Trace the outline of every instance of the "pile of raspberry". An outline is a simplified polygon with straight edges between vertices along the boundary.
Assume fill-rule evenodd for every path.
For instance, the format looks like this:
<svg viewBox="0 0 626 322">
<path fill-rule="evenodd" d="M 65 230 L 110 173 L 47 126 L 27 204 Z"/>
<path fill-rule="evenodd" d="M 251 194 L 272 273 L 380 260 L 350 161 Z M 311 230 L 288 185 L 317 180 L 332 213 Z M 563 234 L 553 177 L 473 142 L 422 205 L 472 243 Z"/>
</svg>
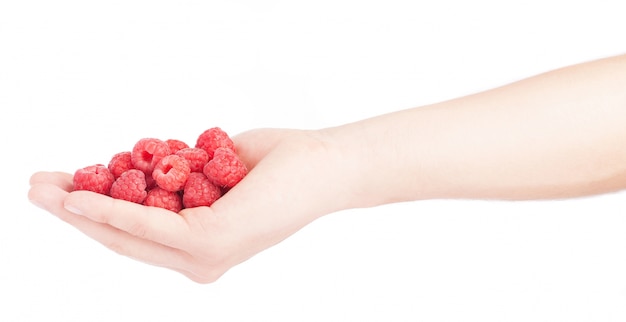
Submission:
<svg viewBox="0 0 626 322">
<path fill-rule="evenodd" d="M 114 155 L 107 166 L 100 164 L 91 165 L 76 171 L 73 178 L 73 190 L 87 190 L 148 206 L 160 207 L 177 213 L 185 208 L 204 206 L 210 206 L 227 191 L 241 181 L 247 173 L 246 167 L 235 151 L 235 146 L 229 135 L 217 126 L 204 131 L 198 138 L 195 147 L 188 146 L 185 142 L 173 139 L 163 140 L 152 138 L 143 138 L 136 143 L 131 151 L 120 152 Z"/>
</svg>

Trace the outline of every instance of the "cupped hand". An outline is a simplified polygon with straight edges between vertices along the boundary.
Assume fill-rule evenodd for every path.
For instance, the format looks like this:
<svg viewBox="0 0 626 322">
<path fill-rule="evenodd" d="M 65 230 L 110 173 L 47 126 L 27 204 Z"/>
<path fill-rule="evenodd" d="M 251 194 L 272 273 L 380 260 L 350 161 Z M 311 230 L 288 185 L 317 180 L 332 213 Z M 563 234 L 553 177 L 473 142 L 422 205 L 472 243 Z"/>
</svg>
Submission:
<svg viewBox="0 0 626 322">
<path fill-rule="evenodd" d="M 265 249 L 281 241 L 318 217 L 350 206 L 350 190 L 348 185 L 342 185 L 341 153 L 335 153 L 329 139 L 322 132 L 274 129 L 261 129 L 243 133 L 233 138 L 238 152 L 250 170 L 249 174 L 238 184 L 210 207 L 187 208 L 178 213 L 154 207 L 149 207 L 87 191 L 72 191 L 72 174 L 57 172 L 38 172 L 31 177 L 29 199 L 35 204 L 58 217 L 115 252 L 146 263 L 172 269 L 199 283 L 214 282 L 229 269 Z"/>
</svg>

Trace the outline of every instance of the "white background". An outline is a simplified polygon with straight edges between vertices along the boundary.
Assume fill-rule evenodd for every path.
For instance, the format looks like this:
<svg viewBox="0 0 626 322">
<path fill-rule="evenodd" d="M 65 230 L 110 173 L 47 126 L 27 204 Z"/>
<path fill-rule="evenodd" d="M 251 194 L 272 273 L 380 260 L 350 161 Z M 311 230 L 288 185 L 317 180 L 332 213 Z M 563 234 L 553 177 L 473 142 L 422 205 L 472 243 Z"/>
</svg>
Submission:
<svg viewBox="0 0 626 322">
<path fill-rule="evenodd" d="M 480 91 L 566 65 L 626 52 L 623 1 L 568 1 L 562 0 L 480 1 L 242 1 L 20 1 L 0 0 L 0 127 L 2 142 L 0 198 L 5 208 L 0 215 L 0 321 L 622 321 L 626 320 L 626 193 L 571 200 L 536 202 L 435 201 L 407 203 L 336 213 L 316 221 L 282 243 L 237 266 L 212 285 L 196 285 L 177 273 L 120 257 L 49 214 L 31 205 L 26 198 L 30 173 L 39 170 L 71 171 L 95 163 L 106 163 L 114 153 L 129 149 L 142 137 L 177 138 L 191 143 L 205 128 L 220 126 L 232 135 L 256 127 L 322 128 L 392 111 L 437 102 Z"/>
</svg>

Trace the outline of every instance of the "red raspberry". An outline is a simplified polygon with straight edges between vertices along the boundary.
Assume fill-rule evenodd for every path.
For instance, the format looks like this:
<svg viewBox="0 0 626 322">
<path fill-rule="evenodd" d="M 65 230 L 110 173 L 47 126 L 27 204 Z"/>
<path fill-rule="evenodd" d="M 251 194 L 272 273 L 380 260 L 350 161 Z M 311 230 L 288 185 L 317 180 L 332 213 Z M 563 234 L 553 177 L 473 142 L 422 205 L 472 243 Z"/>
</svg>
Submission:
<svg viewBox="0 0 626 322">
<path fill-rule="evenodd" d="M 125 200 L 141 204 L 147 196 L 146 185 L 146 179 L 145 174 L 141 171 L 136 169 L 132 169 L 125 172 L 117 179 L 115 181 L 111 187 L 110 192 L 110 196 L 117 199 Z"/>
<path fill-rule="evenodd" d="M 131 159 L 131 152 L 121 152 L 114 155 L 108 164 L 108 168 L 113 175 L 117 179 L 122 173 L 126 171 L 134 168 Z"/>
<path fill-rule="evenodd" d="M 202 172 L 205 165 L 209 160 L 208 154 L 205 150 L 198 148 L 186 148 L 178 151 L 176 154 L 185 158 L 189 163 L 192 172 Z"/>
<path fill-rule="evenodd" d="M 221 197 L 221 189 L 210 182 L 204 174 L 197 172 L 192 172 L 189 176 L 183 191 L 183 206 L 187 208 L 212 205 L 215 201 Z"/>
<path fill-rule="evenodd" d="M 177 191 L 183 188 L 191 171 L 190 170 L 189 162 L 184 157 L 177 155 L 169 155 L 162 158 L 153 170 L 152 175 L 158 186 L 169 191 Z"/>
<path fill-rule="evenodd" d="M 216 185 L 227 188 L 231 188 L 244 178 L 247 173 L 247 169 L 243 162 L 234 151 L 226 148 L 216 148 L 214 156 L 204 167 L 203 172 L 211 182 L 212 182 Z"/>
<path fill-rule="evenodd" d="M 169 139 L 165 141 L 168 145 L 170 149 L 170 153 L 173 154 L 177 153 L 178 151 L 182 149 L 189 148 L 189 147 L 185 142 L 178 140 L 173 139 Z"/>
<path fill-rule="evenodd" d="M 168 191 L 159 187 L 156 187 L 148 192 L 143 204 L 147 206 L 151 206 L 163 208 L 177 213 L 182 210 L 182 199 L 180 195 L 176 192 Z"/>
<path fill-rule="evenodd" d="M 148 175 L 146 176 L 145 177 L 147 186 L 146 189 L 148 191 L 158 186 L 152 175 Z"/>
<path fill-rule="evenodd" d="M 198 137 L 197 142 L 195 147 L 200 148 L 206 151 L 209 155 L 209 159 L 213 158 L 214 152 L 217 148 L 222 147 L 228 148 L 234 151 L 235 147 L 233 142 L 228 135 L 228 134 L 218 127 L 214 127 L 209 129 L 205 131 Z"/>
<path fill-rule="evenodd" d="M 108 195 L 112 185 L 115 179 L 113 175 L 106 166 L 99 164 L 94 165 L 79 169 L 75 173 L 73 179 L 73 190 L 86 190 Z"/>
<path fill-rule="evenodd" d="M 151 174 L 156 164 L 164 157 L 170 154 L 170 150 L 168 144 L 158 139 L 152 138 L 145 138 L 138 141 L 133 148 L 131 155 L 131 160 L 134 168 L 143 171 L 147 176 Z"/>
</svg>

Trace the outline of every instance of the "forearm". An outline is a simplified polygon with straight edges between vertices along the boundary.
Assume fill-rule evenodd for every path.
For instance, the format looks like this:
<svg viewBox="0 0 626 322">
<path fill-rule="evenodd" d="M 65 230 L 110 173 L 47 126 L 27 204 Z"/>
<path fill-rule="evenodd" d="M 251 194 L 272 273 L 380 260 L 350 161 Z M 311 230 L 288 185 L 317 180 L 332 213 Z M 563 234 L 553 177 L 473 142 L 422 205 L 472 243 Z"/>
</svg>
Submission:
<svg viewBox="0 0 626 322">
<path fill-rule="evenodd" d="M 401 201 L 436 198 L 526 199 L 571 197 L 609 192 L 626 187 L 626 55 L 564 68 L 482 93 L 423 107 L 396 112 L 327 130 L 338 146 L 346 161 L 364 165 L 346 171 L 359 183 L 355 199 L 365 206 Z"/>
</svg>

